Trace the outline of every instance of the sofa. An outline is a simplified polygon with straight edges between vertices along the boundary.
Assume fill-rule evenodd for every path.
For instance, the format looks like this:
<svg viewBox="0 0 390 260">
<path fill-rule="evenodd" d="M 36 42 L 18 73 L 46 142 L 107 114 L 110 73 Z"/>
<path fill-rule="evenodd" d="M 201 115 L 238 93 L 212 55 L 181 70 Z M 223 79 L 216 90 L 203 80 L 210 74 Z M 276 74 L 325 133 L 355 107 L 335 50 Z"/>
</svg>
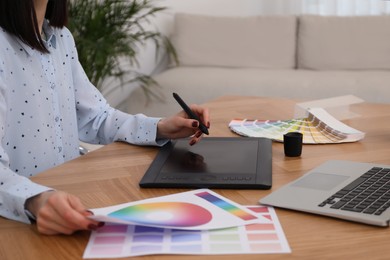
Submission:
<svg viewBox="0 0 390 260">
<path fill-rule="evenodd" d="M 130 113 L 142 113 L 152 116 L 167 116 L 181 109 L 172 97 L 172 92 L 176 92 L 189 103 L 201 104 L 223 95 L 249 95 L 293 98 L 303 100 L 319 99 L 352 94 L 369 102 L 390 103 L 390 16 L 320 16 L 312 15 L 290 16 L 259 16 L 237 17 L 212 16 L 182 13 L 176 13 L 170 38 L 176 50 L 179 63 L 169 60 L 153 77 L 160 86 L 156 90 L 163 99 L 152 99 L 148 101 L 141 88 L 136 90 L 129 96 L 128 109 Z"/>
</svg>

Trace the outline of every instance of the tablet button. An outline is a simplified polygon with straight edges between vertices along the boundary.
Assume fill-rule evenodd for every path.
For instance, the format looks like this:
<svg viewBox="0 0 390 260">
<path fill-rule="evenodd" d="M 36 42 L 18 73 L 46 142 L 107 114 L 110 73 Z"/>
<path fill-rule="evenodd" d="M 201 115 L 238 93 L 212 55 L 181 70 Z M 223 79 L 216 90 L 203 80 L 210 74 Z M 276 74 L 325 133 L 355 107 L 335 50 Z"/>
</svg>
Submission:
<svg viewBox="0 0 390 260">
<path fill-rule="evenodd" d="M 200 178 L 200 180 L 205 181 L 213 180 L 217 178 L 216 177 L 211 175 L 207 176 L 204 176 Z"/>
</svg>

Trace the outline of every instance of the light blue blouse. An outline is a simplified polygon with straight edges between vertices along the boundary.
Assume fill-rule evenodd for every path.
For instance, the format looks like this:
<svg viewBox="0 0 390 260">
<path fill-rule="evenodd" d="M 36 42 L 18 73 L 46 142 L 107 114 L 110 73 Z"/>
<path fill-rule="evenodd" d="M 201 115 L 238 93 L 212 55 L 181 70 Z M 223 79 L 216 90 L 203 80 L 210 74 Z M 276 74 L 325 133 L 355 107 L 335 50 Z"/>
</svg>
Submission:
<svg viewBox="0 0 390 260">
<path fill-rule="evenodd" d="M 0 151 L 0 215 L 7 218 L 29 223 L 29 219 L 25 213 L 24 204 L 27 199 L 51 188 L 31 182 L 29 177 L 79 156 L 79 140 L 89 143 L 106 144 L 115 141 L 121 141 L 141 145 L 161 145 L 167 140 L 156 143 L 157 122 L 161 119 L 148 117 L 141 114 L 131 115 L 122 112 L 110 107 L 99 91 L 91 84 L 78 60 L 74 40 L 69 30 L 52 28 L 45 21 L 44 30 L 47 36 L 47 44 L 50 54 L 43 54 L 31 48 L 0 28 L 0 136 L 1 140 Z"/>
</svg>

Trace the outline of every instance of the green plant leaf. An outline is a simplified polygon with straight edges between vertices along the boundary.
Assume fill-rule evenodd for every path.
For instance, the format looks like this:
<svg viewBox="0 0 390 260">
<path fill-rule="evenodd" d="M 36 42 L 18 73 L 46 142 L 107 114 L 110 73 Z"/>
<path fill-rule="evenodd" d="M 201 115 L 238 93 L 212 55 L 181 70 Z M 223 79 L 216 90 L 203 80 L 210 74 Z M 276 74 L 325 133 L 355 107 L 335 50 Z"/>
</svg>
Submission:
<svg viewBox="0 0 390 260">
<path fill-rule="evenodd" d="M 150 75 L 144 75 L 135 71 L 135 68 L 139 67 L 139 62 L 138 57 L 139 47 L 144 45 L 151 40 L 157 49 L 156 58 L 158 55 L 158 51 L 163 47 L 168 54 L 178 64 L 177 56 L 174 48 L 168 38 L 159 32 L 145 28 L 145 25 L 150 24 L 150 19 L 158 13 L 167 9 L 166 7 L 156 6 L 154 0 L 136 0 L 132 1 L 124 0 L 73 0 L 69 2 L 69 20 L 68 27 L 74 36 L 79 57 L 80 62 L 90 80 L 98 89 L 102 89 L 103 84 L 110 78 L 119 78 L 122 86 L 129 83 L 136 83 L 143 88 L 148 98 L 153 97 L 158 97 L 158 90 L 154 94 L 152 88 L 159 85 L 155 82 Z M 123 65 L 123 60 L 131 64 L 130 69 Z M 122 79 L 126 75 L 132 75 L 131 79 L 126 81 Z"/>
</svg>

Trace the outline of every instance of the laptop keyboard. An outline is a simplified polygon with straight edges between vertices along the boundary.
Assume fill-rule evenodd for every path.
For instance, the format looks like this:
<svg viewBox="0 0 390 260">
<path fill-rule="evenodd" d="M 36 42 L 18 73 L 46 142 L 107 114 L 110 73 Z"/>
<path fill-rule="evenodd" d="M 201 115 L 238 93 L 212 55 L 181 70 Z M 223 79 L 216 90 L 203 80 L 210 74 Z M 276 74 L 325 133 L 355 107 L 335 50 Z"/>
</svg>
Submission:
<svg viewBox="0 0 390 260">
<path fill-rule="evenodd" d="M 366 214 L 381 215 L 390 205 L 390 168 L 374 167 L 365 173 L 360 177 L 352 182 L 317 206 L 323 207 L 330 204 L 330 208 L 362 213 Z"/>
</svg>

